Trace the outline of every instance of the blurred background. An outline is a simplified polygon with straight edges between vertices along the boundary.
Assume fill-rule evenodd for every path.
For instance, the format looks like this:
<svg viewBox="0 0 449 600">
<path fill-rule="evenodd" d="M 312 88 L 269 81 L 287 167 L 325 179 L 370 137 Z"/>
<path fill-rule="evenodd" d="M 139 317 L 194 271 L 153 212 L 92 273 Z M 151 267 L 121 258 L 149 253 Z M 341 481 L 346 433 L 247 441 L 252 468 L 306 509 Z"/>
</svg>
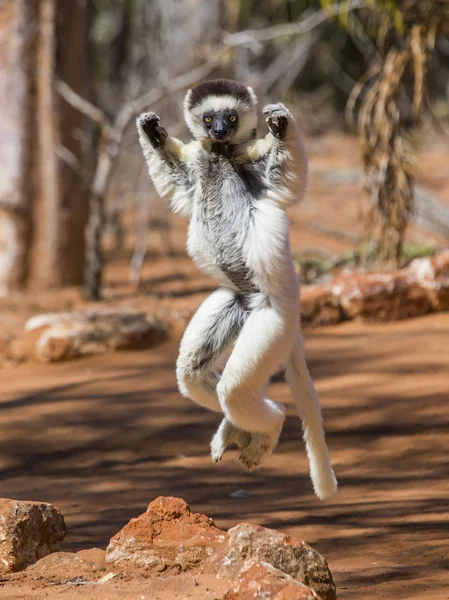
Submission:
<svg viewBox="0 0 449 600">
<path fill-rule="evenodd" d="M 240 79 L 256 88 L 261 103 L 283 100 L 292 109 L 307 140 L 311 164 L 311 189 L 303 207 L 293 210 L 293 241 L 299 276 L 308 283 L 322 281 L 340 269 L 401 266 L 414 255 L 433 253 L 449 236 L 449 212 L 445 180 L 449 103 L 449 8 L 445 0 L 354 0 L 346 2 L 327 0 L 90 0 L 3 0 L 0 4 L 0 135 L 0 290 L 3 296 L 15 290 L 43 291 L 63 286 L 84 285 L 84 296 L 92 300 L 111 296 L 111 287 L 161 292 L 147 282 L 158 275 L 162 262 L 171 272 L 184 254 L 184 226 L 154 193 L 138 146 L 134 121 L 139 112 L 149 108 L 157 112 L 172 135 L 188 138 L 182 115 L 182 100 L 187 88 L 204 79 L 220 76 Z M 435 171 L 431 184 L 425 180 Z"/>
</svg>

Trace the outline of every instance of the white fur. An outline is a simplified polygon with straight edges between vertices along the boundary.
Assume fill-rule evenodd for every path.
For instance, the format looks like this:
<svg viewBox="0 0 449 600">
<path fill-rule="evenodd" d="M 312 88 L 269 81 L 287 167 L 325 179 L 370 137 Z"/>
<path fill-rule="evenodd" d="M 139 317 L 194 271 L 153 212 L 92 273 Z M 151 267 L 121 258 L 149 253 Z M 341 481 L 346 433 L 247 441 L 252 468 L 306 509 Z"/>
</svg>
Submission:
<svg viewBox="0 0 449 600">
<path fill-rule="evenodd" d="M 295 341 L 292 348 L 290 359 L 287 364 L 286 377 L 291 389 L 298 412 L 303 424 L 304 439 L 310 466 L 310 474 L 316 495 L 323 500 L 333 497 L 337 490 L 337 481 L 331 465 L 322 424 L 322 420 L 319 400 L 308 370 L 305 359 L 303 337 L 298 327 Z"/>
<path fill-rule="evenodd" d="M 232 96 L 210 96 L 192 111 L 188 110 L 189 91 L 185 100 L 185 119 L 197 141 L 186 144 L 169 137 L 164 151 L 187 168 L 195 184 L 195 192 L 190 196 L 176 188 L 162 153 L 154 150 L 139 126 L 139 136 L 152 179 L 160 194 L 170 198 L 174 210 L 192 215 L 189 231 L 188 245 L 189 253 L 203 270 L 217 278 L 222 286 L 203 303 L 189 324 L 182 340 L 177 365 L 177 379 L 180 392 L 207 409 L 224 413 L 224 418 L 211 443 L 211 452 L 214 460 L 219 460 L 228 444 L 236 443 L 241 451 L 240 458 L 249 469 L 258 466 L 263 457 L 275 449 L 284 421 L 284 408 L 265 396 L 269 377 L 282 365 L 287 365 L 287 378 L 302 421 L 314 492 L 323 500 L 336 493 L 337 483 L 329 459 L 322 423 L 319 401 L 305 362 L 303 342 L 299 324 L 299 286 L 291 258 L 289 242 L 289 221 L 284 209 L 303 198 L 307 182 L 307 160 L 303 143 L 292 116 L 283 105 L 269 105 L 268 115 L 282 114 L 289 125 L 282 141 L 269 132 L 264 139 L 252 140 L 252 130 L 255 126 L 257 97 L 250 91 L 254 106 L 238 106 L 238 101 Z M 236 138 L 230 141 L 238 144 L 235 154 L 235 161 L 266 165 L 262 175 L 265 192 L 254 202 L 250 219 L 245 221 L 239 202 L 232 202 L 238 189 L 231 179 L 223 181 L 221 191 L 231 222 L 247 224 L 230 240 L 230 254 L 237 247 L 241 249 L 245 262 L 260 293 L 249 294 L 246 305 L 239 305 L 241 290 L 223 273 L 210 248 L 205 246 L 198 206 L 201 199 L 200 157 L 209 152 L 212 142 L 205 134 L 201 118 L 205 110 L 237 107 L 240 119 Z M 231 353 L 220 376 L 216 368 L 230 348 Z M 278 172 L 285 174 L 280 182 Z"/>
<path fill-rule="evenodd" d="M 152 147 L 147 138 L 138 119 L 137 118 L 136 123 L 139 135 L 139 139 L 152 181 L 159 195 L 163 198 L 168 200 L 173 211 L 184 216 L 190 216 L 192 207 L 192 199 L 180 188 L 175 185 L 173 181 L 169 170 L 164 160 L 158 152 Z M 166 145 L 166 150 L 176 158 L 188 165 L 193 162 L 200 147 L 199 142 L 195 141 L 186 144 L 175 138 L 168 138 Z"/>
</svg>

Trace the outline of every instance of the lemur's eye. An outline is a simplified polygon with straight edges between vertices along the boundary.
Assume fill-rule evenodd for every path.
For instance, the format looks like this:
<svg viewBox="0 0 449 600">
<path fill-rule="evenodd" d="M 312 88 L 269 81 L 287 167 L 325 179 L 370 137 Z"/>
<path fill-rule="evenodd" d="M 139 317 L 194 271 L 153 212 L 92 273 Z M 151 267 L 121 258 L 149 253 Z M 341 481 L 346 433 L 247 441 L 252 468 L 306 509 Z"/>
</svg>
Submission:
<svg viewBox="0 0 449 600">
<path fill-rule="evenodd" d="M 238 119 L 237 115 L 233 114 L 231 114 L 228 119 L 230 123 L 236 123 Z"/>
<path fill-rule="evenodd" d="M 204 116 L 204 118 L 203 119 L 206 124 L 208 124 L 212 123 L 212 117 L 210 116 Z"/>
</svg>

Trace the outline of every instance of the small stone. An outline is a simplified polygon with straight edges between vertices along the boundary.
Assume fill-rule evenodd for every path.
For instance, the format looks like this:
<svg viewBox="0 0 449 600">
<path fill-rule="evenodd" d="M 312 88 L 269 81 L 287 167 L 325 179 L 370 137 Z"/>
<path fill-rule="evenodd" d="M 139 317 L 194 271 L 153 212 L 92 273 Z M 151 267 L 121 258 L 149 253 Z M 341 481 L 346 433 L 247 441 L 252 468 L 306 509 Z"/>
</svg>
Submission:
<svg viewBox="0 0 449 600">
<path fill-rule="evenodd" d="M 42 580 L 47 584 L 73 584 L 91 582 L 97 582 L 106 572 L 106 567 L 104 557 L 106 551 L 97 549 L 89 549 L 77 553 L 61 552 L 56 552 L 42 558 L 32 565 L 27 568 L 25 572 L 9 576 L 13 582 L 16 577 L 20 577 L 20 581 L 26 579 L 31 581 Z"/>
<path fill-rule="evenodd" d="M 155 573 L 178 573 L 198 568 L 203 569 L 207 559 L 225 539 L 226 534 L 215 526 L 214 522 L 204 515 L 192 513 L 188 505 L 182 499 L 171 497 L 159 497 L 150 504 L 146 512 L 131 521 L 111 539 L 106 551 L 106 562 L 123 566 L 136 566 Z"/>
<path fill-rule="evenodd" d="M 418 258 L 413 260 L 406 270 L 415 278 L 418 285 L 422 287 L 429 299 L 433 310 L 440 311 L 449 309 L 449 251 L 445 251 L 431 258 Z"/>
<path fill-rule="evenodd" d="M 223 600 L 253 600 L 257 598 L 271 600 L 315 600 L 319 597 L 312 590 L 292 577 L 275 568 L 271 565 L 265 562 L 260 563 L 250 560 L 245 563 L 225 595 Z"/>
<path fill-rule="evenodd" d="M 211 561 L 219 577 L 234 580 L 249 559 L 259 563 L 267 563 L 276 569 L 298 581 L 307 587 L 311 588 L 317 596 L 323 600 L 336 600 L 336 588 L 326 561 L 320 554 L 303 541 L 270 529 L 246 523 L 242 523 L 228 531 L 227 542 L 223 547 L 216 552 Z"/>
<path fill-rule="evenodd" d="M 245 490 L 241 489 L 237 490 L 234 490 L 236 491 L 230 493 L 230 497 L 233 498 L 247 498 L 251 496 L 251 494 Z"/>
<path fill-rule="evenodd" d="M 0 499 L 0 573 L 14 572 L 34 563 L 40 558 L 58 550 L 66 532 L 66 528 L 63 516 L 57 508 L 48 503 L 15 501 L 11 499 Z"/>
<path fill-rule="evenodd" d="M 332 293 L 330 285 L 309 285 L 301 289 L 300 305 L 301 315 L 301 321 L 304 325 L 313 326 L 331 325 L 339 323 L 344 320 L 344 316 L 339 304 L 339 299 Z"/>
<path fill-rule="evenodd" d="M 26 323 L 24 335 L 14 341 L 11 346 L 12 356 L 21 359 L 33 357 L 42 362 L 56 362 L 73 359 L 78 357 L 114 351 L 135 350 L 155 347 L 168 338 L 168 329 L 163 323 L 156 319 L 149 319 L 145 314 L 101 310 L 95 311 L 64 313 L 49 313 L 35 316 Z"/>
</svg>

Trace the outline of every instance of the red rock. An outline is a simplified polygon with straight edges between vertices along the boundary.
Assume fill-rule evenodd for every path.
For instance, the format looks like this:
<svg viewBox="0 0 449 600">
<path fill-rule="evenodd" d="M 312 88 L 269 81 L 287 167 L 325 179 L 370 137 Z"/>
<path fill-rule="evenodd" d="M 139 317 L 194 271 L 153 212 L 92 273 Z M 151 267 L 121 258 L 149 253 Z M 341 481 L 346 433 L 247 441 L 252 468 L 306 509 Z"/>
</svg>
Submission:
<svg viewBox="0 0 449 600">
<path fill-rule="evenodd" d="M 336 324 L 341 322 L 344 318 L 342 311 L 339 304 L 339 298 L 332 294 L 330 285 L 310 285 L 301 289 L 300 307 L 301 313 L 301 322 L 305 325 L 316 326 Z"/>
<path fill-rule="evenodd" d="M 250 560 L 243 567 L 224 596 L 224 600 L 253 600 L 257 598 L 271 600 L 315 600 L 319 597 L 312 590 L 292 577 L 266 563 L 260 563 Z"/>
<path fill-rule="evenodd" d="M 17 501 L 9 499 L 0 499 L 0 572 L 4 573 L 19 570 L 35 562 L 40 558 L 50 553 L 57 551 L 66 533 L 66 528 L 63 516 L 57 508 L 47 503 Z"/>
<path fill-rule="evenodd" d="M 47 328 L 47 326 L 43 326 L 31 331 L 26 331 L 21 335 L 10 342 L 7 356 L 16 361 L 22 361 L 30 359 L 34 356 L 36 344 L 43 333 Z"/>
<path fill-rule="evenodd" d="M 419 258 L 412 260 L 407 270 L 415 279 L 420 286 L 424 289 L 431 304 L 433 310 L 438 311 L 449 309 L 449 251 L 445 251 L 431 258 Z"/>
<path fill-rule="evenodd" d="M 303 541 L 272 530 L 246 523 L 242 523 L 229 530 L 226 543 L 215 554 L 210 560 L 219 577 L 234 580 L 242 570 L 249 559 L 257 563 L 266 563 L 304 585 L 311 588 L 317 596 L 323 600 L 336 600 L 336 589 L 326 561 L 320 554 Z"/>
<path fill-rule="evenodd" d="M 23 335 L 15 340 L 12 345 L 12 357 L 20 360 L 33 357 L 42 362 L 55 362 L 77 358 L 83 356 L 103 353 L 116 350 L 135 350 L 155 347 L 167 339 L 168 335 L 167 327 L 156 319 L 149 319 L 143 314 L 103 310 L 95 311 L 42 314 L 32 318 L 26 323 L 26 330 Z"/>
<path fill-rule="evenodd" d="M 226 533 L 217 528 L 212 520 L 204 515 L 192 513 L 188 505 L 181 499 L 170 497 L 159 497 L 150 504 L 146 512 L 131 521 L 111 539 L 106 551 L 106 562 L 122 566 L 134 565 L 156 573 L 187 571 L 196 568 L 203 570 L 207 559 L 225 539 Z"/>
<path fill-rule="evenodd" d="M 337 298 L 346 318 L 350 319 L 361 318 L 368 321 L 385 321 L 400 320 L 425 314 L 431 311 L 431 306 L 428 296 L 425 291 L 416 281 L 410 272 L 400 272 L 382 273 L 354 274 L 342 276 L 334 280 L 330 285 L 333 295 Z"/>
</svg>

